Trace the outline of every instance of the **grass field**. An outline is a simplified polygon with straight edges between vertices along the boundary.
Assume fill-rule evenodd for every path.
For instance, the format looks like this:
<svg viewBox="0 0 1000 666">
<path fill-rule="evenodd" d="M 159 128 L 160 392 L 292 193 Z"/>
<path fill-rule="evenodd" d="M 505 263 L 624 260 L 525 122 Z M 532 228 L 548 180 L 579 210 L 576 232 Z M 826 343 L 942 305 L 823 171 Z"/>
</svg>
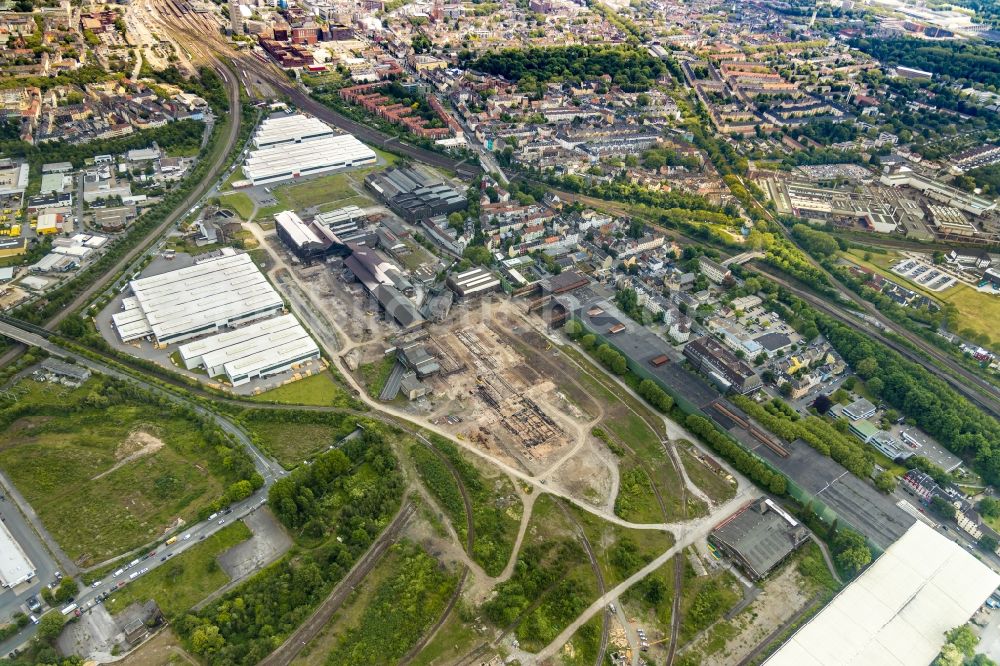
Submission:
<svg viewBox="0 0 1000 666">
<path fill-rule="evenodd" d="M 621 598 L 624 609 L 628 617 L 635 617 L 645 629 L 651 641 L 657 641 L 670 635 L 672 610 L 674 571 L 674 559 L 671 559 L 651 574 L 625 592 Z M 661 643 L 650 651 L 650 658 L 661 660 L 653 663 L 661 663 L 665 661 L 667 643 Z"/>
<path fill-rule="evenodd" d="M 18 385 L 29 389 L 13 409 L 18 410 L 0 437 L 0 464 L 32 506 L 48 529 L 70 557 L 83 563 L 97 562 L 152 541 L 178 519 L 194 520 L 200 507 L 222 494 L 225 485 L 214 449 L 206 446 L 198 424 L 172 415 L 155 405 L 129 403 L 107 405 L 98 380 L 93 379 L 76 391 L 26 380 Z"/>
<path fill-rule="evenodd" d="M 294 413 L 294 419 L 283 418 L 284 410 L 256 410 L 243 414 L 241 420 L 253 437 L 255 444 L 274 457 L 287 469 L 297 466 L 336 443 L 355 430 L 357 418 L 351 415 L 328 413 L 316 413 L 302 412 Z"/>
<path fill-rule="evenodd" d="M 742 597 L 737 579 L 728 571 L 712 573 L 707 576 L 696 576 L 689 562 L 685 561 L 684 583 L 682 588 L 680 609 L 682 618 L 678 638 L 680 645 L 686 644 L 700 631 L 707 628 L 725 615 Z"/>
<path fill-rule="evenodd" d="M 688 476 L 694 484 L 709 496 L 715 502 L 721 504 L 735 496 L 736 488 L 735 482 L 729 480 L 721 474 L 715 472 L 695 457 L 693 445 L 685 440 L 679 440 L 677 444 L 677 449 Z"/>
<path fill-rule="evenodd" d="M 166 616 L 175 619 L 213 592 L 229 582 L 229 578 L 219 565 L 216 558 L 230 548 L 250 538 L 252 534 L 250 530 L 241 520 L 226 527 L 146 574 L 136 579 L 108 598 L 105 604 L 111 614 L 118 613 L 133 602 L 143 602 L 149 599 L 154 599 Z"/>
<path fill-rule="evenodd" d="M 252 199 L 246 194 L 242 192 L 235 192 L 233 193 L 220 196 L 220 206 L 224 208 L 230 208 L 245 221 L 251 220 L 254 215 L 254 211 L 255 205 Z"/>
<path fill-rule="evenodd" d="M 601 632 L 603 624 L 603 615 L 599 612 L 586 623 L 573 635 L 560 654 L 562 666 L 590 666 L 594 663 L 600 649 L 601 637 Z"/>
<path fill-rule="evenodd" d="M 469 617 L 468 612 L 463 612 L 461 599 L 458 605 L 435 635 L 419 654 L 410 662 L 411 666 L 447 666 L 458 662 L 461 657 L 469 652 L 481 638 L 474 629 L 471 622 L 463 620 L 463 615 Z"/>
<path fill-rule="evenodd" d="M 252 397 L 253 401 L 287 404 L 331 406 L 347 406 L 351 400 L 350 394 L 335 378 L 328 370 L 284 385 Z"/>
<path fill-rule="evenodd" d="M 631 530 L 606 521 L 576 507 L 571 507 L 572 514 L 584 530 L 593 549 L 606 584 L 608 588 L 621 582 L 667 550 L 675 543 L 671 533 L 652 530 Z"/>
<path fill-rule="evenodd" d="M 348 206 L 353 205 L 360 207 L 370 206 L 374 201 L 367 196 L 355 195 L 321 204 L 316 207 L 319 212 L 327 212 Z"/>
<path fill-rule="evenodd" d="M 983 293 L 967 285 L 960 285 L 947 291 L 944 296 L 939 297 L 943 302 L 952 304 L 956 307 L 958 316 L 956 320 L 950 324 L 955 333 L 967 329 L 987 336 L 994 342 L 1000 342 L 1000 296 Z"/>
<path fill-rule="evenodd" d="M 621 517 L 634 522 L 664 522 L 696 517 L 707 514 L 707 507 L 697 498 L 689 497 L 686 508 L 677 489 L 681 486 L 681 477 L 661 445 L 666 430 L 662 416 L 619 386 L 576 349 L 567 345 L 560 350 L 586 370 L 577 376 L 592 398 L 600 403 L 605 413 L 599 427 L 609 435 L 609 440 L 626 452 L 620 458 L 621 483 L 616 501 L 616 512 Z M 662 511 L 654 489 L 654 485 L 664 506 Z"/>
</svg>

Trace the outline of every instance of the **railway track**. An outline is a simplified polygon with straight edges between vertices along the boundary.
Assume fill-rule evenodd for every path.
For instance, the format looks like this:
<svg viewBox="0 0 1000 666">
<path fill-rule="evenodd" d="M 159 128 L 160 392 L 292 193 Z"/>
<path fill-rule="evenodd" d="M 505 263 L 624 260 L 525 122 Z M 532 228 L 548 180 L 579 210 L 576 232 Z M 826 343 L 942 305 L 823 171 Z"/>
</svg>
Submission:
<svg viewBox="0 0 1000 666">
<path fill-rule="evenodd" d="M 260 666 L 288 666 L 305 646 L 314 639 L 327 624 L 346 599 L 380 561 L 390 546 L 397 540 L 406 524 L 416 511 L 416 505 L 407 499 L 393 520 L 351 570 L 335 587 L 324 601 L 302 625 L 286 639 L 284 643 L 260 662 Z"/>
<path fill-rule="evenodd" d="M 591 567 L 598 584 L 598 597 L 603 597 L 606 592 L 606 582 L 591 544 L 582 526 L 572 515 L 562 502 L 558 502 L 560 509 L 565 518 L 573 524 L 578 530 Z M 602 622 L 601 641 L 595 662 L 595 666 L 602 666 L 607 648 L 609 629 L 609 613 L 606 608 L 602 614 Z"/>
<path fill-rule="evenodd" d="M 975 404 L 995 417 L 1000 418 L 1000 398 L 997 388 L 963 367 L 942 352 L 935 350 L 926 343 L 918 344 L 913 338 L 920 339 L 908 331 L 885 327 L 919 348 L 920 353 L 883 335 L 880 330 L 845 313 L 843 309 L 832 305 L 825 300 L 784 278 L 777 275 L 767 267 L 757 265 L 756 270 L 790 291 L 813 307 L 851 327 L 863 329 L 867 335 L 896 351 L 909 360 L 926 367 L 927 361 L 923 354 L 947 368 L 951 372 L 939 373 L 940 377 L 952 386 L 952 388 Z"/>
</svg>

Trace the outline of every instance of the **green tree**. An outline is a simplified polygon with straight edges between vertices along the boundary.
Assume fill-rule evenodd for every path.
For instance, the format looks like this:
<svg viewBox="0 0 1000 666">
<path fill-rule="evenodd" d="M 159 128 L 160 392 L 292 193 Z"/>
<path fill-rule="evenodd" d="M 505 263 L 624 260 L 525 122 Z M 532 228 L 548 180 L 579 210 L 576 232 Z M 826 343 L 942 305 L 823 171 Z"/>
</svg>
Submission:
<svg viewBox="0 0 1000 666">
<path fill-rule="evenodd" d="M 564 325 L 564 331 L 569 338 L 574 339 L 579 337 L 583 332 L 583 327 L 581 323 L 575 319 L 571 319 Z"/>
<path fill-rule="evenodd" d="M 836 532 L 832 540 L 832 545 L 834 553 L 834 560 L 839 568 L 853 576 L 859 572 L 872 560 L 872 554 L 865 541 L 864 537 L 858 533 L 848 529 L 843 529 Z"/>
<path fill-rule="evenodd" d="M 869 356 L 858 362 L 856 369 L 858 375 L 867 380 L 875 376 L 879 369 L 877 360 L 873 357 Z"/>
<path fill-rule="evenodd" d="M 72 578 L 67 576 L 63 578 L 53 594 L 55 601 L 61 603 L 65 602 L 74 597 L 78 591 L 78 587 L 76 583 Z"/>
<path fill-rule="evenodd" d="M 890 471 L 883 471 L 875 478 L 875 486 L 882 492 L 887 494 L 892 492 L 896 488 L 897 482 L 896 478 Z"/>
<path fill-rule="evenodd" d="M 223 646 L 225 642 L 224 638 L 220 635 L 218 626 L 210 624 L 198 628 L 193 633 L 191 639 L 192 650 L 197 654 L 208 655 L 219 651 Z"/>
<path fill-rule="evenodd" d="M 61 633 L 65 623 L 65 617 L 60 613 L 56 611 L 51 611 L 40 618 L 38 625 L 37 637 L 40 642 L 49 643 L 53 642 Z"/>
<path fill-rule="evenodd" d="M 997 548 L 1000 543 L 994 535 L 985 534 L 978 540 L 978 545 L 984 550 L 988 552 L 996 552 Z"/>
<path fill-rule="evenodd" d="M 983 515 L 992 518 L 1000 517 L 1000 500 L 990 497 L 985 497 L 978 502 L 977 507 L 978 511 Z"/>
<path fill-rule="evenodd" d="M 946 643 L 956 646 L 965 657 L 970 657 L 975 653 L 975 649 L 978 644 L 979 640 L 968 624 L 955 628 L 946 633 Z"/>
<path fill-rule="evenodd" d="M 956 508 L 952 503 L 939 496 L 934 496 L 931 500 L 929 506 L 936 514 L 943 518 L 950 519 L 954 519 L 956 515 Z"/>
</svg>

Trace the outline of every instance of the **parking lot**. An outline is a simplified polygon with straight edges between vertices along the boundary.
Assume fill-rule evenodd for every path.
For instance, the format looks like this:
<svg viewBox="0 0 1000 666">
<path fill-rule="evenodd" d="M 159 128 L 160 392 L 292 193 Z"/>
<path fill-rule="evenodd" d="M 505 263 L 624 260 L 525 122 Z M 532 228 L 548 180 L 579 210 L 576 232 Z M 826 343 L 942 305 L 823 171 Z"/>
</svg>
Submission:
<svg viewBox="0 0 1000 666">
<path fill-rule="evenodd" d="M 957 279 L 943 270 L 915 259 L 905 259 L 891 268 L 892 272 L 905 278 L 925 289 L 936 292 L 943 291 L 955 285 L 958 281 Z"/>
</svg>

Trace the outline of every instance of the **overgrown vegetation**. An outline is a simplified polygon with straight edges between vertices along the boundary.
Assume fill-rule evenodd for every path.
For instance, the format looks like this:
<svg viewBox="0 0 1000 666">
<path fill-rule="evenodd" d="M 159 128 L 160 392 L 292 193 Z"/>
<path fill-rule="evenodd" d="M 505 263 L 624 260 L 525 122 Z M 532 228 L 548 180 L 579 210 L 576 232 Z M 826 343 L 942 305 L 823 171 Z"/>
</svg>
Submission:
<svg viewBox="0 0 1000 666">
<path fill-rule="evenodd" d="M 274 457 L 287 469 L 302 463 L 337 443 L 357 428 L 359 420 L 356 415 L 339 412 L 300 411 L 276 409 L 252 409 L 243 413 L 239 418 L 249 432 L 254 444 Z"/>
<path fill-rule="evenodd" d="M 503 570 L 510 558 L 520 521 L 522 510 L 522 505 L 509 478 L 502 476 L 490 479 L 485 476 L 448 440 L 432 433 L 429 438 L 435 448 L 447 458 L 460 477 L 472 504 L 475 539 L 471 556 L 489 575 L 496 576 Z"/>
<path fill-rule="evenodd" d="M 349 628 L 327 657 L 327 664 L 396 664 L 437 619 L 455 588 L 457 576 L 443 569 L 435 559 L 413 543 L 404 541 L 393 546 L 394 554 L 400 561 L 389 578 L 379 585 L 356 626 Z"/>
<path fill-rule="evenodd" d="M 244 449 L 211 421 L 159 394 L 150 393 L 130 383 L 96 375 L 77 389 L 23 380 L 18 388 L 25 391 L 16 402 L 0 408 L 0 427 L 3 431 L 0 464 L 39 514 L 44 524 L 71 557 L 85 561 L 98 561 L 131 550 L 161 535 L 178 517 L 193 521 L 228 503 L 247 497 L 264 483 Z"/>
<path fill-rule="evenodd" d="M 320 455 L 311 465 L 298 468 L 272 485 L 268 503 L 283 524 L 294 534 L 297 548 L 285 558 L 261 571 L 229 594 L 198 613 L 186 615 L 174 624 L 188 648 L 210 664 L 258 663 L 296 628 L 376 538 L 399 507 L 404 483 L 388 441 L 399 436 L 398 432 L 370 425 L 360 437 L 347 441 L 342 448 Z"/>
</svg>

